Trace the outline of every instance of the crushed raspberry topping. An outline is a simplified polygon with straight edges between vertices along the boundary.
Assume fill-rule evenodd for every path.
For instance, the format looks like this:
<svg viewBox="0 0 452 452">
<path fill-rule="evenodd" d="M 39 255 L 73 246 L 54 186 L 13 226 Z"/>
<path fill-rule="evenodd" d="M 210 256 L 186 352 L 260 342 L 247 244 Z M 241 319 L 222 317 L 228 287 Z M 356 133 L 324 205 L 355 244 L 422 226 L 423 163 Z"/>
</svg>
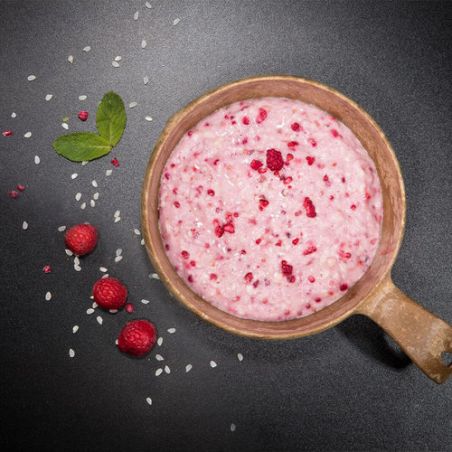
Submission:
<svg viewBox="0 0 452 452">
<path fill-rule="evenodd" d="M 281 152 L 275 149 L 268 149 L 266 153 L 266 164 L 268 168 L 272 171 L 278 171 L 282 169 L 284 165 L 284 163 Z"/>
</svg>

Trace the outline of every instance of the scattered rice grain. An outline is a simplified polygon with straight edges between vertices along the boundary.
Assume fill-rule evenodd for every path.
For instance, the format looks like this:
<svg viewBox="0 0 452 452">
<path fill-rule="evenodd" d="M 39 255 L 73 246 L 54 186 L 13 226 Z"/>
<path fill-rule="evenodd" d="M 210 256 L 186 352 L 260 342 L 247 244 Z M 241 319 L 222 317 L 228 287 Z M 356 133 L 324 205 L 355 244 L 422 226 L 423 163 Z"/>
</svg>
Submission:
<svg viewBox="0 0 452 452">
<path fill-rule="evenodd" d="M 138 104 L 138 103 L 134 101 L 134 102 L 129 103 L 129 108 L 133 108 L 137 106 Z"/>
<path fill-rule="evenodd" d="M 149 78 L 148 76 L 144 76 L 143 79 L 144 85 L 147 85 L 149 82 Z"/>
<path fill-rule="evenodd" d="M 155 371 L 155 376 L 158 376 L 162 374 L 163 373 L 163 369 L 159 368 Z"/>
<path fill-rule="evenodd" d="M 95 312 L 93 308 L 88 308 L 86 312 L 87 315 L 90 315 L 94 313 Z"/>
<path fill-rule="evenodd" d="M 90 201 L 90 205 L 93 209 L 95 206 L 95 202 L 92 198 Z"/>
<path fill-rule="evenodd" d="M 65 249 L 65 251 L 68 256 L 72 256 L 73 254 L 73 252 L 71 250 L 67 249 Z"/>
<path fill-rule="evenodd" d="M 151 9 L 152 7 L 153 6 L 149 3 L 151 2 L 146 1 L 145 4 L 146 8 Z"/>
<path fill-rule="evenodd" d="M 92 180 L 91 184 L 92 184 L 93 187 L 97 188 L 98 186 L 98 184 L 96 180 Z"/>
<path fill-rule="evenodd" d="M 40 157 L 37 155 L 36 154 L 34 158 L 34 162 L 36 165 L 40 164 Z"/>
<path fill-rule="evenodd" d="M 135 21 L 138 20 L 139 16 L 139 11 L 136 11 L 134 14 L 133 18 Z"/>
<path fill-rule="evenodd" d="M 66 226 L 62 225 L 64 226 L 60 226 L 57 228 L 58 232 L 62 232 L 66 230 Z"/>
<path fill-rule="evenodd" d="M 137 235 L 141 235 L 141 233 L 139 229 L 135 228 L 134 230 L 134 234 Z"/>
<path fill-rule="evenodd" d="M 45 299 L 46 301 L 50 301 L 52 299 L 52 295 L 50 291 L 48 291 L 45 295 Z"/>
<path fill-rule="evenodd" d="M 103 272 L 104 273 L 105 273 L 109 270 L 105 267 L 101 266 L 100 268 L 99 266 L 99 271 Z"/>
<path fill-rule="evenodd" d="M 75 352 L 71 347 L 69 350 L 69 357 L 72 358 L 75 356 Z"/>
<path fill-rule="evenodd" d="M 79 328 L 79 327 L 78 325 L 74 325 L 72 329 L 72 333 L 74 334 L 78 332 Z"/>
<path fill-rule="evenodd" d="M 146 40 L 143 39 L 141 42 L 141 47 L 142 49 L 146 48 L 147 44 Z"/>
<path fill-rule="evenodd" d="M 157 345 L 160 346 L 163 344 L 163 337 L 159 337 L 157 341 Z"/>
<path fill-rule="evenodd" d="M 154 119 L 150 116 L 145 116 L 145 120 L 149 122 L 150 122 Z"/>
<path fill-rule="evenodd" d="M 119 255 L 121 256 L 116 256 L 114 260 L 115 264 L 116 263 L 120 262 L 123 258 L 123 256 Z"/>
<path fill-rule="evenodd" d="M 87 96 L 85 95 L 81 95 L 77 98 L 81 101 L 83 101 L 87 99 Z"/>
<path fill-rule="evenodd" d="M 107 169 L 109 170 L 106 170 L 106 176 L 110 176 L 112 174 L 112 170 L 111 169 Z"/>
<path fill-rule="evenodd" d="M 243 356 L 240 352 L 239 354 L 238 352 L 237 357 L 240 362 L 243 361 Z"/>
<path fill-rule="evenodd" d="M 76 201 L 80 201 L 81 197 L 82 197 L 82 193 L 78 192 L 79 193 L 76 193 L 75 197 Z"/>
<path fill-rule="evenodd" d="M 179 23 L 181 19 L 179 18 L 177 18 L 173 20 L 173 24 L 174 26 L 178 24 Z"/>
<path fill-rule="evenodd" d="M 30 138 L 32 136 L 32 132 L 31 131 L 27 131 L 24 135 L 24 138 Z"/>
<path fill-rule="evenodd" d="M 89 52 L 91 49 L 91 47 L 89 46 L 87 46 L 83 48 L 84 53 L 85 52 Z"/>
<path fill-rule="evenodd" d="M 217 367 L 217 363 L 216 362 L 212 360 L 211 362 L 210 360 L 210 367 L 214 368 Z"/>
<path fill-rule="evenodd" d="M 164 369 L 166 374 L 170 374 L 171 372 L 171 371 L 168 365 L 165 365 Z"/>
<path fill-rule="evenodd" d="M 52 94 L 48 94 L 45 96 L 45 99 L 46 101 L 50 101 L 53 97 L 53 95 Z"/>
<path fill-rule="evenodd" d="M 192 364 L 187 364 L 185 368 L 186 373 L 190 372 L 191 371 L 193 367 Z"/>
<path fill-rule="evenodd" d="M 112 61 L 112 66 L 116 68 L 119 68 L 120 66 L 120 64 L 116 61 Z"/>
<path fill-rule="evenodd" d="M 103 318 L 101 316 L 97 316 L 96 319 L 97 323 L 100 325 L 102 325 L 103 321 Z"/>
<path fill-rule="evenodd" d="M 147 404 L 151 406 L 152 405 L 152 401 L 151 397 L 147 397 L 146 400 L 146 402 L 149 403 Z"/>
<path fill-rule="evenodd" d="M 34 75 L 29 75 L 27 78 L 28 81 L 32 81 L 36 79 L 36 76 Z"/>
<path fill-rule="evenodd" d="M 73 173 L 71 176 L 72 181 L 73 180 L 77 178 L 78 176 L 78 174 L 77 173 Z"/>
<path fill-rule="evenodd" d="M 230 428 L 231 432 L 234 432 L 236 429 L 236 425 L 233 423 L 231 423 Z"/>
<path fill-rule="evenodd" d="M 155 356 L 155 357 L 157 361 L 163 361 L 164 359 L 162 355 L 158 354 Z"/>
<path fill-rule="evenodd" d="M 150 301 L 146 299 L 141 299 L 141 303 L 147 305 Z"/>
<path fill-rule="evenodd" d="M 170 328 L 166 331 L 170 334 L 174 334 L 176 332 L 176 328 Z"/>
<path fill-rule="evenodd" d="M 69 55 L 67 59 L 69 63 L 73 64 L 72 63 L 74 62 L 74 58 L 73 55 Z"/>
<path fill-rule="evenodd" d="M 86 207 L 86 202 L 83 202 L 80 207 L 83 211 Z"/>
<path fill-rule="evenodd" d="M 25 230 L 29 229 L 28 228 L 28 224 L 27 221 L 23 221 L 22 225 L 22 229 Z"/>
</svg>

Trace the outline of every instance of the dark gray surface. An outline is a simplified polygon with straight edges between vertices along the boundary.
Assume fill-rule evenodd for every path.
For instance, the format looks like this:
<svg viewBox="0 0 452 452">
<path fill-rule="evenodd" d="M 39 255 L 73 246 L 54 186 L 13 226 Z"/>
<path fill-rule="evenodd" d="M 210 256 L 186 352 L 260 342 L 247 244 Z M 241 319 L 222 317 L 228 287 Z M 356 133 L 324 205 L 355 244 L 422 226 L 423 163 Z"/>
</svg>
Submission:
<svg viewBox="0 0 452 452">
<path fill-rule="evenodd" d="M 452 442 L 451 383 L 437 387 L 404 358 L 392 353 L 379 329 L 363 318 L 352 318 L 336 328 L 307 339 L 278 343 L 260 342 L 236 337 L 203 323 L 169 297 L 159 281 L 147 279 L 152 270 L 139 239 L 131 230 L 139 225 L 139 194 L 149 153 L 167 118 L 191 99 L 220 84 L 254 74 L 285 73 L 306 76 L 334 86 L 360 103 L 380 124 L 393 144 L 404 172 L 408 202 L 407 231 L 393 274 L 397 285 L 448 322 L 452 319 L 451 234 L 452 141 L 451 98 L 451 3 L 428 3 L 243 1 L 213 2 L 153 1 L 150 11 L 140 1 L 37 1 L 2 2 L 0 13 L 0 127 L 14 129 L 14 137 L 0 137 L 1 293 L 0 300 L 1 438 L 2 448 L 36 450 L 348 450 L 446 450 Z M 111 88 L 138 107 L 128 110 L 128 126 L 120 145 L 111 155 L 119 158 L 122 167 L 113 169 L 109 156 L 83 167 L 56 156 L 50 142 L 63 131 L 60 118 L 69 115 L 71 130 L 93 130 L 95 108 L 102 95 Z M 137 309 L 134 315 L 105 315 L 102 327 L 87 313 L 91 284 L 99 277 L 100 264 L 127 282 Z M 165 339 L 149 360 L 130 360 L 116 351 L 114 341 L 122 323 L 135 316 L 154 320 Z M 64 251 L 62 235 L 56 227 L 88 220 L 99 227 L 101 240 L 96 251 L 82 262 L 83 271 L 76 273 Z M 80 209 L 73 196 L 80 190 L 86 201 L 96 190 L 89 183 L 94 178 L 99 184 L 100 198 L 95 208 Z M 158 351 L 172 370 L 171 375 L 154 376 Z M 18 183 L 27 184 L 27 191 L 15 201 L 5 194 Z M 92 114 L 87 124 L 80 123 L 75 115 L 82 107 Z M 117 247 L 125 249 L 123 262 L 112 263 Z M 121 69 L 110 65 L 115 55 L 122 55 Z M 113 212 L 120 208 L 122 221 L 114 225 Z M 54 272 L 46 276 L 40 269 L 49 262 Z M 69 346 L 77 351 L 74 360 L 68 357 Z M 188 362 L 195 366 L 188 375 L 183 370 Z M 54 296 L 50 302 L 43 299 L 48 289 Z M 39 167 L 32 160 L 36 153 L 42 158 Z M 165 332 L 172 325 L 178 329 L 173 336 Z M 149 45 L 144 51 L 139 46 L 144 37 Z M 20 230 L 24 219 L 30 224 L 27 231 Z M 43 99 L 48 92 L 55 96 L 49 103 Z M 79 333 L 72 335 L 72 325 L 80 325 Z M 147 74 L 151 81 L 146 87 L 141 79 Z M 148 113 L 155 119 L 151 124 L 143 119 Z M 236 352 L 244 353 L 244 362 L 238 362 Z M 110 178 L 104 177 L 107 168 L 115 170 Z M 152 301 L 146 306 L 138 302 L 143 297 Z M 132 20 L 135 10 L 141 11 L 138 21 Z M 80 94 L 89 95 L 85 102 L 77 101 Z M 153 398 L 153 406 L 145 404 L 147 395 Z M 69 53 L 75 56 L 74 64 L 67 63 Z M 93 48 L 88 54 L 81 50 L 87 44 Z M 29 129 L 33 134 L 29 140 L 22 137 Z M 76 180 L 69 179 L 72 172 L 80 173 Z M 208 367 L 213 358 L 219 367 Z M 38 78 L 28 83 L 29 73 Z"/>
</svg>

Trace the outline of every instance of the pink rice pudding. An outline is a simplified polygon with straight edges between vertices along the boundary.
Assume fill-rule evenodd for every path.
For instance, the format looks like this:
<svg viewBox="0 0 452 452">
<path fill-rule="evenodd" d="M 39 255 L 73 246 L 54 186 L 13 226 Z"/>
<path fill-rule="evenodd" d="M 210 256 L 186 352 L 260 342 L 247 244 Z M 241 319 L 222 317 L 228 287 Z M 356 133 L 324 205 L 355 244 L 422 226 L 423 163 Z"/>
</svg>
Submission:
<svg viewBox="0 0 452 452">
<path fill-rule="evenodd" d="M 373 162 L 358 139 L 345 125 L 315 106 L 291 99 L 269 97 L 238 102 L 221 109 L 208 116 L 185 134 L 175 148 L 165 166 L 160 184 L 159 227 L 168 258 L 181 278 L 200 296 L 218 308 L 238 317 L 266 321 L 281 321 L 309 315 L 335 302 L 365 273 L 373 259 L 378 245 L 383 214 L 380 182 Z"/>
</svg>

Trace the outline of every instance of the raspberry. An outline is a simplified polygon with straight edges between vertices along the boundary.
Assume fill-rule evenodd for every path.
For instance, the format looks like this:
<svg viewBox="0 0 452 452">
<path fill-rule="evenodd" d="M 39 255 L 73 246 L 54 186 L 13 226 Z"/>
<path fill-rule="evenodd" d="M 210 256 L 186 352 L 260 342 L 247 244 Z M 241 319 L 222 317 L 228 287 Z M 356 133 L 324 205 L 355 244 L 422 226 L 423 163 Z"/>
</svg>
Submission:
<svg viewBox="0 0 452 452">
<path fill-rule="evenodd" d="M 121 352 L 137 357 L 142 357 L 149 353 L 155 344 L 157 336 L 157 332 L 155 326 L 150 322 L 146 320 L 134 320 L 126 324 L 121 331 L 118 337 L 118 347 Z"/>
<path fill-rule="evenodd" d="M 263 108 L 259 108 L 259 111 L 258 115 L 256 119 L 256 123 L 258 123 L 258 124 L 264 121 L 267 117 L 267 111 Z"/>
<path fill-rule="evenodd" d="M 259 170 L 263 165 L 263 163 L 259 160 L 252 160 L 250 164 L 251 168 L 254 170 Z"/>
<path fill-rule="evenodd" d="M 316 217 L 316 212 L 315 207 L 309 197 L 305 197 L 304 199 L 303 206 L 305 209 L 307 217 L 313 218 Z"/>
<path fill-rule="evenodd" d="M 233 223 L 228 223 L 224 225 L 223 228 L 224 231 L 229 233 L 233 233 L 235 232 L 235 228 Z"/>
<path fill-rule="evenodd" d="M 281 269 L 283 274 L 287 276 L 292 275 L 293 271 L 293 266 L 288 264 L 287 261 L 283 260 L 281 262 Z"/>
<path fill-rule="evenodd" d="M 284 165 L 284 163 L 281 152 L 275 149 L 268 149 L 266 155 L 266 163 L 268 168 L 272 171 L 278 171 L 282 169 Z"/>
<path fill-rule="evenodd" d="M 98 238 L 98 234 L 96 228 L 89 224 L 80 224 L 72 227 L 66 232 L 65 237 L 65 241 L 66 247 L 72 251 L 75 255 L 82 256 L 88 254 L 92 252 L 96 246 Z"/>
<path fill-rule="evenodd" d="M 259 200 L 259 210 L 263 211 L 265 207 L 267 207 L 269 205 L 269 201 L 266 199 L 264 198 Z"/>
<path fill-rule="evenodd" d="M 89 115 L 88 111 L 81 111 L 78 113 L 78 117 L 82 122 L 83 120 L 83 122 L 87 120 Z"/>
<path fill-rule="evenodd" d="M 93 285 L 93 293 L 94 301 L 102 308 L 107 310 L 112 309 L 121 309 L 125 304 L 127 299 L 128 293 L 127 289 L 122 282 L 115 278 L 109 277 L 100 279 Z"/>
<path fill-rule="evenodd" d="M 317 251 L 317 248 L 313 245 L 308 246 L 303 252 L 303 255 L 308 255 L 313 253 Z"/>
</svg>

